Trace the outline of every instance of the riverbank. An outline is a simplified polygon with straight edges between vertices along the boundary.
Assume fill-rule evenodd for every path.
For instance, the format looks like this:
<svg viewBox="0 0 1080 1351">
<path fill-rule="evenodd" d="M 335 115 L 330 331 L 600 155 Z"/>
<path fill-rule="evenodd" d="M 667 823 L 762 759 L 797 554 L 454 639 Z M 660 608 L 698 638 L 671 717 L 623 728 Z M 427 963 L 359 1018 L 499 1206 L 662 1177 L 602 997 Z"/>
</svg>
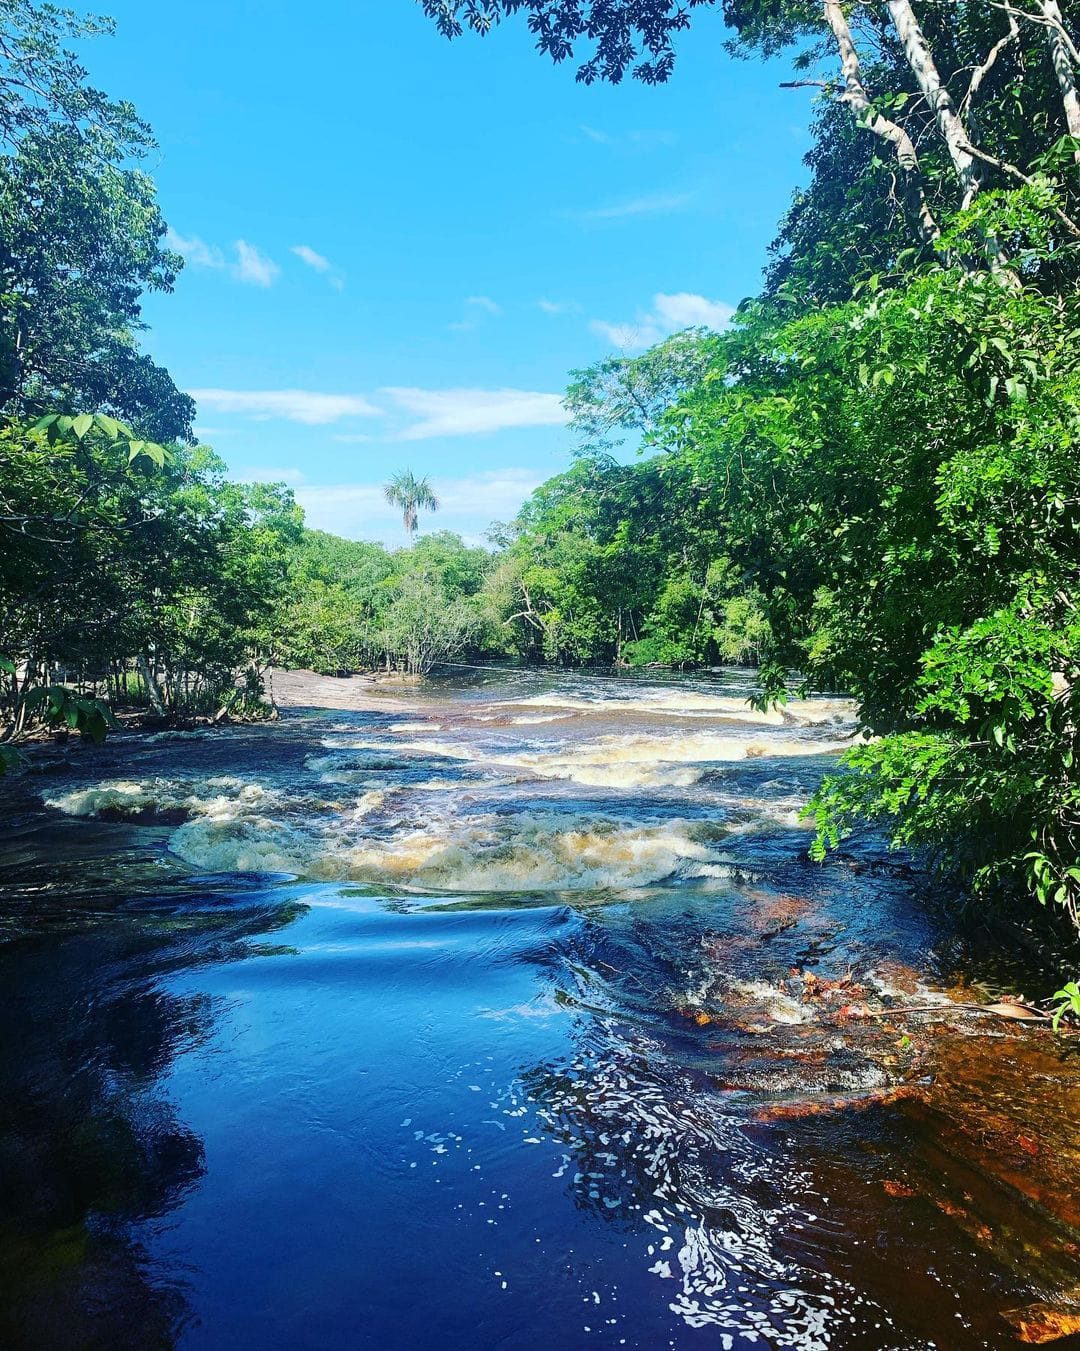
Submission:
<svg viewBox="0 0 1080 1351">
<path fill-rule="evenodd" d="M 404 707 L 407 694 L 424 686 L 424 678 L 400 673 L 375 672 L 345 676 L 321 675 L 309 670 L 272 669 L 266 676 L 267 690 L 275 705 L 282 710 L 302 708 L 348 711 L 376 711 L 389 706 L 387 701 L 399 696 Z"/>
</svg>

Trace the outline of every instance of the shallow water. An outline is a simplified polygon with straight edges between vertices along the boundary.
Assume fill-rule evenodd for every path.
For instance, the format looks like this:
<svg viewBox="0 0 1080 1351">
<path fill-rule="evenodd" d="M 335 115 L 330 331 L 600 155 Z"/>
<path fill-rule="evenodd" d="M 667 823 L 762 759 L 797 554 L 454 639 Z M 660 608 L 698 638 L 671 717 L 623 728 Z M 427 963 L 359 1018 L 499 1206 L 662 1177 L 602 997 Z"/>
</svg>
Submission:
<svg viewBox="0 0 1080 1351">
<path fill-rule="evenodd" d="M 749 711 L 747 675 L 671 680 L 556 676 L 517 672 L 446 681 L 364 712 L 291 711 L 278 726 L 133 738 L 40 759 L 37 772 L 5 787 L 0 965 L 0 1159 L 7 1196 L 0 1222 L 1 1342 L 36 1347 L 466 1348 L 631 1347 L 967 1348 L 1014 1344 L 1002 1314 L 1080 1284 L 1073 1205 L 1075 1058 L 1042 1033 L 919 1013 L 863 1019 L 850 1010 L 948 1006 L 949 991 L 1016 989 L 1032 972 L 964 945 L 928 903 L 927 881 L 869 836 L 824 868 L 810 864 L 798 808 L 851 730 L 847 705 L 825 699 L 766 716 Z"/>
</svg>

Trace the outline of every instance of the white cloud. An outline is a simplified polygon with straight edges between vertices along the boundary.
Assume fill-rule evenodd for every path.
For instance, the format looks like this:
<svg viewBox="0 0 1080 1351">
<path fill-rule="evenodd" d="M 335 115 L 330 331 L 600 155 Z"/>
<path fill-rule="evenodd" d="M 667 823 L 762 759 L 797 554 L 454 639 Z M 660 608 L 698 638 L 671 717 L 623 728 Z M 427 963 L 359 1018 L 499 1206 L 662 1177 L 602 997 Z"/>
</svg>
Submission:
<svg viewBox="0 0 1080 1351">
<path fill-rule="evenodd" d="M 580 124 L 580 130 L 584 136 L 595 143 L 612 147 L 618 150 L 649 151 L 673 144 L 675 139 L 674 134 L 669 131 L 642 129 L 632 129 L 617 134 L 613 134 L 586 124 Z"/>
<path fill-rule="evenodd" d="M 296 499 L 304 510 L 306 523 L 309 528 L 323 530 L 348 538 L 400 542 L 401 516 L 386 503 L 382 486 L 374 484 L 336 484 L 332 485 L 302 486 L 296 490 Z M 394 539 L 395 524 L 398 538 Z"/>
<path fill-rule="evenodd" d="M 399 433 L 399 439 L 412 440 L 492 432 L 510 428 L 561 425 L 568 420 L 561 395 L 508 388 L 492 390 L 465 388 L 441 390 L 430 390 L 408 387 L 390 387 L 379 391 L 408 413 L 420 419 Z"/>
<path fill-rule="evenodd" d="M 656 293 L 653 298 L 651 311 L 640 312 L 634 322 L 612 322 L 597 319 L 590 322 L 590 329 L 612 345 L 624 350 L 641 350 L 682 329 L 701 326 L 719 331 L 726 327 L 735 312 L 735 307 L 723 301 L 711 300 L 697 294 L 683 292 L 679 293 Z"/>
<path fill-rule="evenodd" d="M 307 266 L 321 275 L 325 276 L 330 285 L 339 291 L 343 289 L 345 284 L 345 277 L 341 270 L 334 267 L 330 260 L 305 243 L 291 247 L 291 252 L 296 256 Z"/>
<path fill-rule="evenodd" d="M 599 144 L 610 144 L 612 137 L 608 133 L 585 124 L 580 124 L 580 131 L 589 139 Z"/>
<path fill-rule="evenodd" d="M 405 426 L 384 433 L 391 440 L 413 440 L 494 432 L 511 428 L 561 425 L 568 419 L 559 394 L 506 388 L 490 389 L 463 388 L 434 390 L 411 387 L 386 387 L 377 393 L 405 417 Z M 241 415 L 256 420 L 282 419 L 307 425 L 325 425 L 349 417 L 384 417 L 387 413 L 364 395 L 320 392 L 298 389 L 270 390 L 234 390 L 218 388 L 189 389 L 202 411 Z M 365 434 L 345 430 L 333 439 L 343 443 L 355 443 L 371 439 Z"/>
<path fill-rule="evenodd" d="M 381 411 L 360 395 L 323 393 L 296 389 L 255 391 L 205 388 L 188 391 L 201 407 L 219 412 L 243 414 L 258 420 L 279 418 L 309 425 L 327 424 L 348 416 L 377 416 Z"/>
<path fill-rule="evenodd" d="M 440 501 L 440 515 L 444 517 L 483 517 L 486 523 L 495 520 L 505 520 L 515 515 L 520 506 L 545 479 L 535 471 L 524 468 L 505 468 L 455 479 L 435 478 L 432 482 Z"/>
<path fill-rule="evenodd" d="M 183 256 L 187 262 L 197 267 L 220 269 L 225 267 L 225 260 L 221 250 L 214 246 L 206 244 L 199 236 L 185 237 L 170 228 L 166 234 L 166 243 L 167 247 Z"/>
<path fill-rule="evenodd" d="M 622 219 L 649 214 L 665 214 L 680 210 L 687 206 L 692 200 L 692 194 L 657 194 L 636 198 L 602 207 L 594 208 L 577 213 L 580 219 L 587 221 L 602 221 Z"/>
<path fill-rule="evenodd" d="M 735 307 L 725 302 L 709 300 L 700 295 L 684 292 L 671 294 L 657 293 L 653 300 L 654 310 L 662 325 L 673 331 L 687 327 L 702 326 L 719 331 L 726 327 L 735 313 Z"/>
<path fill-rule="evenodd" d="M 255 246 L 242 239 L 234 243 L 235 261 L 227 268 L 234 278 L 245 283 L 266 287 L 271 286 L 280 274 L 279 266 Z M 188 263 L 196 267 L 223 271 L 227 266 L 225 254 L 218 246 L 207 243 L 197 235 L 186 237 L 169 228 L 166 235 L 166 245 L 182 255 Z"/>
<path fill-rule="evenodd" d="M 266 288 L 273 285 L 280 273 L 280 268 L 275 262 L 253 245 L 241 239 L 235 242 L 236 260 L 231 269 L 233 275 L 238 281 Z"/>
<path fill-rule="evenodd" d="M 542 297 L 536 303 L 540 310 L 552 317 L 573 313 L 580 313 L 581 305 L 574 301 L 553 301 Z"/>
<path fill-rule="evenodd" d="M 598 336 L 603 338 L 613 346 L 625 350 L 643 349 L 660 340 L 664 335 L 654 322 L 645 320 L 638 323 L 611 323 L 601 320 L 591 320 L 589 327 Z"/>
<path fill-rule="evenodd" d="M 422 513 L 420 534 L 444 529 L 455 530 L 472 543 L 479 542 L 483 531 L 492 521 L 511 519 L 544 477 L 531 469 L 513 467 L 456 478 L 434 477 L 431 482 L 441 503 L 438 513 Z M 377 540 L 396 548 L 404 543 L 400 511 L 386 503 L 381 484 L 301 485 L 295 495 L 304 510 L 308 526 L 351 538 Z"/>
<path fill-rule="evenodd" d="M 320 273 L 330 272 L 331 262 L 325 257 L 306 244 L 300 244 L 292 247 L 291 252 L 298 257 L 309 267 Z"/>
<path fill-rule="evenodd" d="M 500 316 L 503 312 L 502 307 L 490 297 L 481 295 L 468 296 L 465 301 L 466 313 L 462 320 L 450 323 L 448 327 L 451 331 L 468 332 L 477 328 L 481 321 L 481 315 Z"/>
<path fill-rule="evenodd" d="M 233 476 L 236 482 L 243 483 L 284 483 L 291 487 L 297 487 L 307 482 L 306 477 L 302 471 L 294 467 L 255 466 L 243 470 Z"/>
</svg>

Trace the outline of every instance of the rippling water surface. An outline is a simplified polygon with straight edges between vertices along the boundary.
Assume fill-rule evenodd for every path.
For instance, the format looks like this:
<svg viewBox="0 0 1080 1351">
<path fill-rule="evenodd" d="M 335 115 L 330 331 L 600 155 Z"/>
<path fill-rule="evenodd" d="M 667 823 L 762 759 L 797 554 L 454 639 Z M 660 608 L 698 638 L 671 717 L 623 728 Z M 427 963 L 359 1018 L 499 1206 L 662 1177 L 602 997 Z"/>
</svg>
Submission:
<svg viewBox="0 0 1080 1351">
<path fill-rule="evenodd" d="M 668 681 L 524 674 L 488 674 L 378 698 L 367 711 L 292 710 L 274 727 L 129 738 L 40 760 L 36 772 L 5 788 L 0 966 L 0 1158 L 7 1197 L 0 1222 L 1 1340 L 13 1346 L 234 1348 L 975 1347 L 1013 1344 L 1002 1314 L 1080 1281 L 1070 1206 L 1024 1190 L 1032 1153 L 1057 1145 L 1031 1136 L 1009 1175 L 1006 1155 L 1023 1133 L 1003 1100 L 985 1120 L 968 1110 L 955 1066 L 986 1060 L 986 1033 L 954 1050 L 958 1120 L 923 1086 L 941 1080 L 924 1028 L 850 1016 L 852 1007 L 934 1007 L 957 978 L 1014 979 L 965 952 L 923 903 L 927 884 L 870 838 L 824 868 L 809 864 L 798 809 L 852 728 L 843 701 L 818 700 L 767 717 L 750 711 L 744 675 Z M 1037 1056 L 1051 1116 L 1076 1095 L 1068 1057 L 1011 1031 L 992 1048 L 990 1079 L 1031 1083 Z"/>
</svg>

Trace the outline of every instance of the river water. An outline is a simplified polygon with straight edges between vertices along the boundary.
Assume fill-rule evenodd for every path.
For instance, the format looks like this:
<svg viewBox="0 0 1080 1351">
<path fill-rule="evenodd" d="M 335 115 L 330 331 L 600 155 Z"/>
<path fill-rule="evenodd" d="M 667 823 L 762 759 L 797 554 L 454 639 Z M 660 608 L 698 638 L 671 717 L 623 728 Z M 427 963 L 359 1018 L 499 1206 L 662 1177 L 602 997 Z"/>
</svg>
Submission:
<svg viewBox="0 0 1080 1351">
<path fill-rule="evenodd" d="M 950 1000 L 1020 990 L 1034 968 L 963 943 L 938 912 L 927 880 L 869 835 L 823 867 L 810 863 L 799 808 L 852 729 L 844 701 L 816 700 L 765 716 L 750 711 L 746 674 L 664 680 L 482 672 L 402 693 L 373 693 L 354 711 L 291 708 L 274 726 L 117 737 L 101 748 L 56 749 L 2 789 L 0 1136 L 0 1344 L 16 1347 L 358 1348 L 965 1348 L 1015 1345 L 1004 1311 L 1051 1299 L 1080 1282 L 1075 1206 L 1077 1058 L 1044 1030 L 949 1016 Z"/>
</svg>

